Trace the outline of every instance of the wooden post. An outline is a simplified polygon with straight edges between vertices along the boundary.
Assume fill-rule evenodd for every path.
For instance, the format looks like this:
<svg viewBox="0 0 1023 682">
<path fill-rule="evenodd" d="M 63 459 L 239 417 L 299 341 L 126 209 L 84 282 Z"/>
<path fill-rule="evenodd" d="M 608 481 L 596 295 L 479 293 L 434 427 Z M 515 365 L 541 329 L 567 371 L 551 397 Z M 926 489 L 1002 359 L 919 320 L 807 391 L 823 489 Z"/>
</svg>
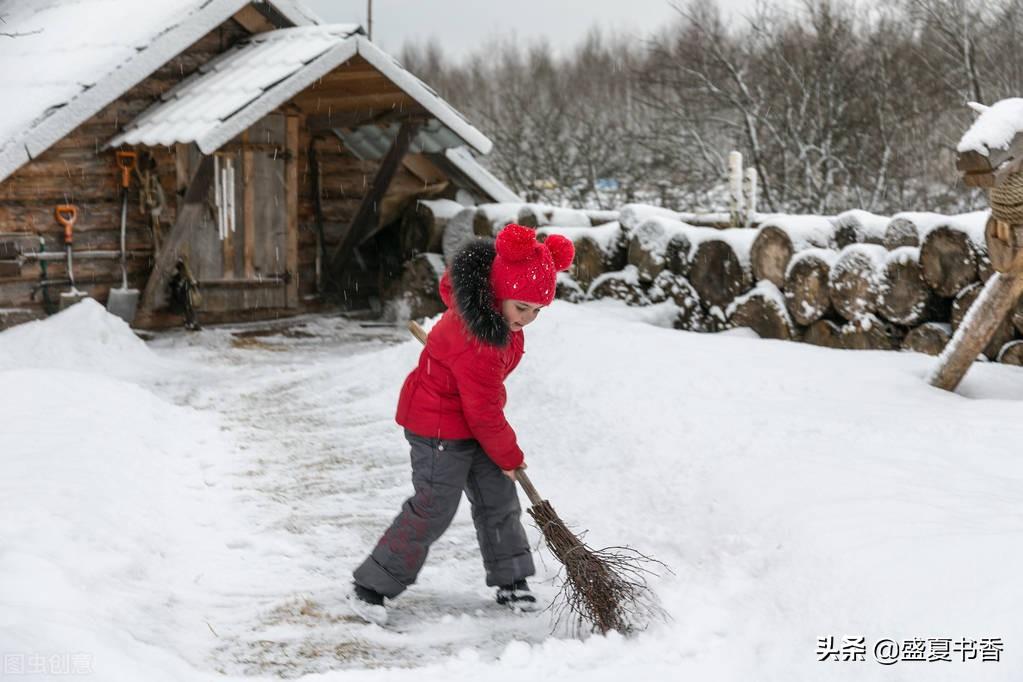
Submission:
<svg viewBox="0 0 1023 682">
<path fill-rule="evenodd" d="M 404 121 L 401 126 L 395 139 L 382 161 L 379 169 L 369 189 L 364 197 L 350 226 L 339 243 L 330 254 L 328 260 L 328 269 L 337 275 L 336 279 L 340 282 L 340 274 L 352 256 L 357 246 L 373 234 L 379 220 L 379 204 L 383 197 L 411 144 L 419 128 L 418 121 Z"/>
<path fill-rule="evenodd" d="M 951 391 L 956 388 L 974 361 L 990 341 L 994 333 L 1010 313 L 1023 292 L 1023 271 L 1008 273 L 996 273 L 990 278 L 938 360 L 928 380 L 932 386 Z"/>
<path fill-rule="evenodd" d="M 741 226 L 744 217 L 743 196 L 743 187 L 742 154 L 736 150 L 729 153 L 729 181 L 730 203 L 731 222 L 733 227 Z"/>
<path fill-rule="evenodd" d="M 139 309 L 140 313 L 149 313 L 167 304 L 166 290 L 178 256 L 182 247 L 187 241 L 195 225 L 199 224 L 207 207 L 206 201 L 213 179 L 213 156 L 203 156 L 189 184 L 176 218 L 175 223 L 157 255 L 143 294 Z"/>
<path fill-rule="evenodd" d="M 298 211 L 299 175 L 298 171 L 299 157 L 299 136 L 300 120 L 298 116 L 290 115 L 286 117 L 286 212 L 287 216 L 286 227 L 286 269 L 291 274 L 286 289 L 286 306 L 293 309 L 298 306 L 299 279 L 298 268 Z"/>
<path fill-rule="evenodd" d="M 256 234 L 255 185 L 255 163 L 254 150 L 246 146 L 242 149 L 243 201 L 243 234 L 242 241 L 243 263 L 243 278 L 248 279 L 255 279 L 254 257 Z M 242 142 L 247 142 L 247 132 Z"/>
</svg>

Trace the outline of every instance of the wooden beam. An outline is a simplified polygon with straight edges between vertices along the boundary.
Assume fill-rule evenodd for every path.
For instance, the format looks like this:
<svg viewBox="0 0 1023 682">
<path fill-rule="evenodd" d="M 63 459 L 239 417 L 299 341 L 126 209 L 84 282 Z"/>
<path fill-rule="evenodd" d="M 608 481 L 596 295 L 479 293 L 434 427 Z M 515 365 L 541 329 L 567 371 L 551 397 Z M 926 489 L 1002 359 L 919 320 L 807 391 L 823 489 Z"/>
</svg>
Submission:
<svg viewBox="0 0 1023 682">
<path fill-rule="evenodd" d="M 245 279 L 252 279 L 255 275 L 254 261 L 255 235 L 256 231 L 254 153 L 251 149 L 243 149 L 242 154 L 243 196 L 243 269 Z"/>
<path fill-rule="evenodd" d="M 307 92 L 293 100 L 305 111 L 310 114 L 326 114 L 330 112 L 354 111 L 372 108 L 379 109 L 401 108 L 407 111 L 411 111 L 419 106 L 416 101 L 404 93 L 388 94 L 354 95 L 342 95 L 316 96 Z"/>
<path fill-rule="evenodd" d="M 278 28 L 250 4 L 244 7 L 231 17 L 250 33 L 255 34 L 273 30 Z"/>
<path fill-rule="evenodd" d="M 940 357 L 929 379 L 930 385 L 950 391 L 954 391 L 972 364 L 989 342 L 997 329 L 1013 310 L 1023 291 L 1023 272 L 995 273 L 988 281 L 968 312 Z"/>
<path fill-rule="evenodd" d="M 213 178 L 213 156 L 203 156 L 189 184 L 173 227 L 161 246 L 148 280 L 140 303 L 139 312 L 144 314 L 153 312 L 167 303 L 167 287 L 173 272 L 179 254 L 191 235 L 193 227 L 199 224 L 207 208 L 207 199 Z"/>
<path fill-rule="evenodd" d="M 285 164 L 286 216 L 286 267 L 291 276 L 286 293 L 286 303 L 288 307 L 297 307 L 299 303 L 298 296 L 299 289 L 298 260 L 299 253 L 298 234 L 299 175 L 298 169 L 300 120 L 298 116 L 288 116 L 286 120 L 286 146 L 288 153 Z"/>
<path fill-rule="evenodd" d="M 417 122 L 405 122 L 401 126 L 370 187 L 363 199 L 349 228 L 345 233 L 340 242 L 331 252 L 328 259 L 328 266 L 331 271 L 340 274 L 352 256 L 356 247 L 377 231 L 379 218 L 379 205 L 381 201 L 420 127 Z"/>
<path fill-rule="evenodd" d="M 394 122 L 415 121 L 425 123 L 432 117 L 426 112 L 417 110 L 411 111 L 401 111 L 387 107 L 386 109 L 372 109 L 356 111 L 338 111 L 327 114 L 308 115 L 305 119 L 305 127 L 313 134 L 331 133 L 337 129 L 352 129 L 366 125 L 387 125 Z"/>
</svg>

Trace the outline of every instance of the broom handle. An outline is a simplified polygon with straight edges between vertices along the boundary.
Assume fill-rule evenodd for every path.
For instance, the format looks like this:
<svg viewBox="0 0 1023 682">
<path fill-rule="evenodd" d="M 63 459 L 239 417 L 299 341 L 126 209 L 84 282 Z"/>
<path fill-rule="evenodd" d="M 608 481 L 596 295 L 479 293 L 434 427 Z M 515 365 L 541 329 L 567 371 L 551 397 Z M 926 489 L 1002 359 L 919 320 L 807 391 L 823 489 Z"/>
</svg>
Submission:
<svg viewBox="0 0 1023 682">
<path fill-rule="evenodd" d="M 520 468 L 515 470 L 515 479 L 520 485 L 533 506 L 541 504 L 543 500 L 525 472 L 525 470 Z M 410 331 L 422 344 L 426 345 L 427 333 L 415 320 L 410 320 L 407 326 Z"/>
</svg>

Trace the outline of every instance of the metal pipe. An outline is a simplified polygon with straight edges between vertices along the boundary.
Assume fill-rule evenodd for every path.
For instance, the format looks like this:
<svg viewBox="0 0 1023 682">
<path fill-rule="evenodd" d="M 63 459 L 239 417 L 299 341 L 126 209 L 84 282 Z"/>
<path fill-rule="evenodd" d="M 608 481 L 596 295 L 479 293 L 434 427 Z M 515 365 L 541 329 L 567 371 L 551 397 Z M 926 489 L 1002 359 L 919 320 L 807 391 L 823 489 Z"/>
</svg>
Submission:
<svg viewBox="0 0 1023 682">
<path fill-rule="evenodd" d="M 23 253 L 18 257 L 19 262 L 63 261 L 66 257 L 65 254 L 57 252 L 31 252 L 27 253 Z M 121 256 L 121 251 L 78 251 L 74 253 L 74 258 L 78 259 L 95 260 L 119 260 Z M 144 250 L 142 251 L 125 251 L 126 257 L 134 259 L 150 258 L 153 254 L 152 250 Z"/>
</svg>

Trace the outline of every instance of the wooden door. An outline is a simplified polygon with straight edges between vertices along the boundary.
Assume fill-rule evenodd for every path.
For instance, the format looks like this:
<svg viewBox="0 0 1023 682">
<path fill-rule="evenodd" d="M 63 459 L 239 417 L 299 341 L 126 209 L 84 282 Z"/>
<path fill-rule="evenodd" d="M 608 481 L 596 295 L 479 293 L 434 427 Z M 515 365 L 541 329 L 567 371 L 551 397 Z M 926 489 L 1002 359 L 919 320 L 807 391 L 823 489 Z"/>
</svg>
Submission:
<svg viewBox="0 0 1023 682">
<path fill-rule="evenodd" d="M 298 237 L 292 238 L 291 231 L 297 231 L 288 209 L 297 204 L 297 187 L 292 179 L 295 154 L 289 154 L 289 128 L 295 127 L 283 114 L 271 114 L 258 122 L 235 141 L 226 145 L 216 153 L 220 187 L 211 189 L 210 196 L 211 209 L 191 238 L 191 266 L 203 294 L 203 311 L 221 313 L 259 309 L 282 309 L 297 306 L 294 260 Z M 224 177 L 233 171 L 233 196 L 227 197 L 227 189 L 232 186 Z M 218 194 L 221 204 L 229 205 L 226 211 L 215 206 Z"/>
</svg>

